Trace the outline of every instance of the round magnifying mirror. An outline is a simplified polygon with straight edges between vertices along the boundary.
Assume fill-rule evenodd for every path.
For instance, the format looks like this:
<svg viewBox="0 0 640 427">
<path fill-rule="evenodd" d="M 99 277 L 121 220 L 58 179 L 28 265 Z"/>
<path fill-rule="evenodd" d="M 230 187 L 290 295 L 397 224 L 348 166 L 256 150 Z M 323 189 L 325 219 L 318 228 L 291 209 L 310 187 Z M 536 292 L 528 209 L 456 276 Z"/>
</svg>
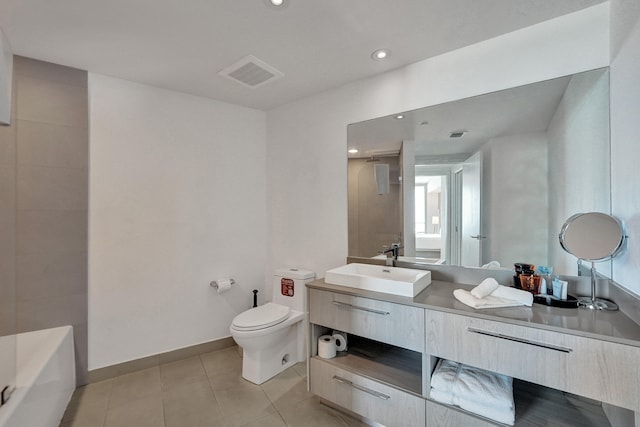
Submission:
<svg viewBox="0 0 640 427">
<path fill-rule="evenodd" d="M 594 309 L 600 309 L 617 310 L 617 305 L 613 302 L 595 297 L 595 285 L 596 281 L 595 262 L 608 260 L 619 254 L 624 247 L 626 237 L 623 225 L 617 218 L 607 214 L 594 212 L 576 214 L 569 218 L 562 227 L 559 237 L 560 243 L 564 250 L 582 260 L 592 262 L 591 274 L 592 292 L 591 298 L 579 298 L 579 306 Z"/>
<path fill-rule="evenodd" d="M 616 255 L 622 250 L 625 239 L 625 235 L 623 227 L 619 220 L 612 216 L 603 213 L 593 212 L 588 213 L 582 213 L 574 215 L 567 220 L 563 226 L 560 235 L 560 243 L 564 250 L 582 260 L 595 262 L 608 260 Z"/>
</svg>

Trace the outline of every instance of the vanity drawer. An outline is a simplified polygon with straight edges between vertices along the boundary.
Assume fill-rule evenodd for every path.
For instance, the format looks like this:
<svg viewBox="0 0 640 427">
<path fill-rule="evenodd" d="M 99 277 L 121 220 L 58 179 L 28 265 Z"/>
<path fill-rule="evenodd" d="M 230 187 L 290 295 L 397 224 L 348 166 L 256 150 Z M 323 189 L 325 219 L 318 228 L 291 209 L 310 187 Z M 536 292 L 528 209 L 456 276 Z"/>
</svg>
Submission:
<svg viewBox="0 0 640 427">
<path fill-rule="evenodd" d="M 561 390 L 567 390 L 567 377 L 568 367 L 574 350 L 572 336 L 543 330 L 437 311 L 427 310 L 426 341 L 427 353 L 439 357 L 470 365 Z"/>
<path fill-rule="evenodd" d="M 309 309 L 310 323 L 313 323 L 400 347 L 424 353 L 424 309 L 415 307 L 314 289 L 309 289 Z"/>
<path fill-rule="evenodd" d="M 640 411 L 640 348 L 616 343 L 575 336 L 573 346 L 574 350 L 570 357 L 567 379 L 567 391 L 600 401 L 636 411 Z"/>
<path fill-rule="evenodd" d="M 316 395 L 364 417 L 389 427 L 396 426 L 425 426 L 425 400 L 419 397 L 385 385 L 334 366 L 330 363 L 316 358 L 310 358 L 310 391 Z"/>
</svg>

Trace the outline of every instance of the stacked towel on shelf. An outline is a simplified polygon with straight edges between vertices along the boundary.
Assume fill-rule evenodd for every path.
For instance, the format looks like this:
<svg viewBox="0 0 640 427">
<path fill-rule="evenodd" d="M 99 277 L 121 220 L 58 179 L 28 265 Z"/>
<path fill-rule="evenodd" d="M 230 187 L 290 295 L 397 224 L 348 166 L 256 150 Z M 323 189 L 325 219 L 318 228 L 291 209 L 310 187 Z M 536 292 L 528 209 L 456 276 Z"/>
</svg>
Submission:
<svg viewBox="0 0 640 427">
<path fill-rule="evenodd" d="M 513 381 L 510 377 L 451 361 L 440 359 L 432 376 L 431 383 L 430 398 L 441 403 L 458 406 L 463 409 L 508 425 L 513 425 L 515 420 L 515 406 L 513 398 Z"/>
<path fill-rule="evenodd" d="M 501 285 L 493 278 L 488 278 L 470 291 L 459 289 L 454 290 L 454 297 L 461 302 L 476 309 L 494 308 L 520 306 L 531 306 L 533 303 L 533 295 L 529 292 Z"/>
</svg>

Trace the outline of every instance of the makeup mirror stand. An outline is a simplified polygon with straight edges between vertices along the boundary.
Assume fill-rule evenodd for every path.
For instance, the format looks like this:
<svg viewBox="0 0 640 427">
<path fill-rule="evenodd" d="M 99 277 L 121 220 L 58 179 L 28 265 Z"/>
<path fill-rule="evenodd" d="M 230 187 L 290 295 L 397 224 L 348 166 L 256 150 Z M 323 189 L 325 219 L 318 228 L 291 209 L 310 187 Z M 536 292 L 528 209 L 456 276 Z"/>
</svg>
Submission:
<svg viewBox="0 0 640 427">
<path fill-rule="evenodd" d="M 623 224 L 619 219 L 607 214 L 596 212 L 574 214 L 564 224 L 559 235 L 559 240 L 562 248 L 567 252 L 577 257 L 579 261 L 591 261 L 591 297 L 578 297 L 578 307 L 594 310 L 619 310 L 618 305 L 611 301 L 596 297 L 596 287 L 597 275 L 595 262 L 611 260 L 623 250 L 627 239 Z"/>
<path fill-rule="evenodd" d="M 595 261 L 592 261 L 590 270 L 591 276 L 591 297 L 579 297 L 578 300 L 579 307 L 591 309 L 596 310 L 608 310 L 613 311 L 618 310 L 618 305 L 614 302 L 596 297 L 596 280 L 597 274 L 595 265 Z"/>
</svg>

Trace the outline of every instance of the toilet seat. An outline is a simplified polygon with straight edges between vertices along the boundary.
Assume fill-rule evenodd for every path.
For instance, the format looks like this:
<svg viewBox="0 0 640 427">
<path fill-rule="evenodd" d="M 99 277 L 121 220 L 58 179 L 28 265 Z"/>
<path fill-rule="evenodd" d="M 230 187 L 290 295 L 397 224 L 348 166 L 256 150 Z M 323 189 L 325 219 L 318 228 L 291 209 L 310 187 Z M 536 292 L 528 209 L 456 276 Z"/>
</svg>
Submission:
<svg viewBox="0 0 640 427">
<path fill-rule="evenodd" d="M 250 331 L 268 328 L 284 321 L 289 317 L 290 311 L 290 307 L 272 303 L 268 303 L 248 310 L 235 317 L 232 323 L 232 327 L 237 330 L 246 331 Z"/>
</svg>

